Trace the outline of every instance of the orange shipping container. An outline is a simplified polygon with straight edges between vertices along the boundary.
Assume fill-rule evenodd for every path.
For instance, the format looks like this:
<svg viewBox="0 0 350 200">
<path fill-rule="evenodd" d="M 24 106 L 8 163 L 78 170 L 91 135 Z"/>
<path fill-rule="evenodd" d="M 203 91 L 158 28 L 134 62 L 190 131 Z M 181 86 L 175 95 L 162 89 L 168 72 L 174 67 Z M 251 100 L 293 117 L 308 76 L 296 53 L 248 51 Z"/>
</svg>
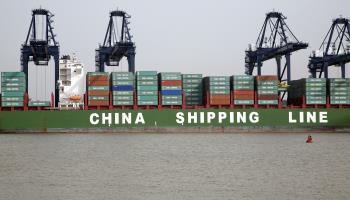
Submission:
<svg viewBox="0 0 350 200">
<path fill-rule="evenodd" d="M 161 85 L 164 86 L 182 86 L 182 81 L 180 80 L 163 80 L 162 82 L 161 80 Z"/>
<path fill-rule="evenodd" d="M 88 105 L 91 106 L 108 106 L 109 105 L 109 101 L 94 100 L 90 100 L 89 102 L 88 100 Z"/>
<path fill-rule="evenodd" d="M 230 100 L 230 95 L 229 94 L 227 95 L 210 95 L 209 97 L 210 99 L 225 100 L 227 99 Z"/>
<path fill-rule="evenodd" d="M 253 95 L 249 94 L 243 94 L 239 95 L 234 95 L 234 99 L 237 100 L 254 100 L 254 93 Z"/>
<path fill-rule="evenodd" d="M 109 81 L 93 81 L 89 80 L 88 82 L 87 80 L 87 86 L 109 86 Z"/>
<path fill-rule="evenodd" d="M 256 76 L 256 80 L 278 80 L 278 77 L 273 75 L 266 75 L 262 76 Z"/>
<path fill-rule="evenodd" d="M 254 90 L 236 90 L 232 93 L 234 93 L 234 95 L 253 95 L 254 97 Z"/>
<path fill-rule="evenodd" d="M 212 105 L 230 105 L 230 100 L 228 99 L 227 101 L 226 99 L 220 100 L 221 99 L 217 100 L 212 100 L 211 98 L 210 103 Z"/>
<path fill-rule="evenodd" d="M 108 82 L 109 81 L 109 77 L 107 76 L 88 76 L 87 79 L 89 81 L 107 81 Z"/>
<path fill-rule="evenodd" d="M 88 91 L 88 95 L 91 96 L 108 96 L 109 95 L 109 91 Z"/>
</svg>

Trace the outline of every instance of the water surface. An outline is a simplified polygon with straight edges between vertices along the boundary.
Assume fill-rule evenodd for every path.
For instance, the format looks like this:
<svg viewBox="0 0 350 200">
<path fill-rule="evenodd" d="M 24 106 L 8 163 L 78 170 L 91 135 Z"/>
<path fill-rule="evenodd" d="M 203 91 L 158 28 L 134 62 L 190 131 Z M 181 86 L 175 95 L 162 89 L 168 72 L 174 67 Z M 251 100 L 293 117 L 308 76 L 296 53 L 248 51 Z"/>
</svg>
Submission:
<svg viewBox="0 0 350 200">
<path fill-rule="evenodd" d="M 260 133 L 230 134 L 187 134 L 24 134 L 0 135 L 0 199 L 15 200 L 60 199 L 64 200 L 129 199 L 147 199 L 151 200 L 180 199 L 216 200 L 229 199 L 267 199 L 271 200 L 290 199 L 310 200 L 315 199 L 330 199 L 334 200 L 349 199 L 350 195 L 350 134 L 314 134 L 315 144 L 305 144 L 306 134 L 264 134 Z"/>
</svg>

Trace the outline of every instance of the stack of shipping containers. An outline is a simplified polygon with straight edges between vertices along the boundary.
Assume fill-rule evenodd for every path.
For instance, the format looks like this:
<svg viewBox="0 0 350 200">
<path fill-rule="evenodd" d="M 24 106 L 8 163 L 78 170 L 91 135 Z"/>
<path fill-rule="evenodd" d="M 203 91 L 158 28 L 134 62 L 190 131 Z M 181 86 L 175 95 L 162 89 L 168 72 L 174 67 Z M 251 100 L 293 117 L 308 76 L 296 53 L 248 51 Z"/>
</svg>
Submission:
<svg viewBox="0 0 350 200">
<path fill-rule="evenodd" d="M 267 75 L 265 76 L 256 76 L 256 84 L 258 104 L 261 105 L 277 105 L 278 103 L 279 96 L 278 93 L 278 86 L 279 82 L 277 76 L 271 76 Z"/>
<path fill-rule="evenodd" d="M 299 102 L 300 104 L 300 101 L 304 96 L 306 101 L 305 103 L 308 104 L 318 104 L 322 105 L 326 104 L 327 88 L 326 78 L 304 78 L 303 79 L 291 81 L 288 84 L 290 85 L 288 89 L 288 101 L 291 102 Z"/>
<path fill-rule="evenodd" d="M 204 80 L 205 91 L 209 96 L 209 104 L 212 105 L 230 105 L 231 98 L 230 97 L 230 78 L 227 76 L 212 76 L 208 77 L 205 77 Z"/>
<path fill-rule="evenodd" d="M 158 80 L 159 78 L 159 84 L 161 91 L 162 100 L 161 104 L 164 105 L 182 105 L 182 80 L 181 73 L 179 72 L 165 72 L 163 73 L 159 73 Z"/>
<path fill-rule="evenodd" d="M 113 105 L 116 106 L 124 106 L 133 105 L 134 103 L 134 74 L 131 72 L 112 72 L 111 75 L 111 87 L 113 98 Z"/>
<path fill-rule="evenodd" d="M 231 79 L 233 95 L 234 102 L 232 103 L 235 105 L 253 105 L 254 103 L 254 92 L 255 94 L 254 85 L 254 76 L 246 75 L 235 75 L 231 77 Z"/>
<path fill-rule="evenodd" d="M 139 71 L 137 72 L 136 73 L 137 95 L 137 105 L 158 105 L 158 80 L 157 71 Z"/>
<path fill-rule="evenodd" d="M 25 75 L 23 72 L 2 72 L 1 75 L 1 92 L 2 90 L 1 99 L 1 105 L 4 107 L 23 107 L 24 101 L 24 95 L 26 86 Z"/>
<path fill-rule="evenodd" d="M 339 78 L 331 78 L 327 81 L 329 81 L 328 86 L 328 93 L 330 97 L 330 104 L 350 104 L 350 79 L 348 78 L 343 78 L 345 79 Z"/>
<path fill-rule="evenodd" d="M 203 89 L 202 78 L 202 74 L 183 74 L 182 77 L 182 82 L 183 82 L 182 86 L 185 96 L 186 105 L 194 106 L 195 105 L 203 105 Z"/>
<path fill-rule="evenodd" d="M 87 89 L 86 88 L 87 93 L 88 103 L 89 106 L 108 106 L 109 104 L 109 76 L 107 72 L 88 72 L 87 75 L 86 79 L 86 83 Z"/>
</svg>

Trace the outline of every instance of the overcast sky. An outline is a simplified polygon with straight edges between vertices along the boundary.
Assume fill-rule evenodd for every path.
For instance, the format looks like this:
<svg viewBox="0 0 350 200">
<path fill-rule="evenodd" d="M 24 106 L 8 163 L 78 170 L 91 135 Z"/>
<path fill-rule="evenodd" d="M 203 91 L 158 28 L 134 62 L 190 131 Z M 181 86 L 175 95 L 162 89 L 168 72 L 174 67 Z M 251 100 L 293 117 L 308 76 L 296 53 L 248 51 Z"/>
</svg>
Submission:
<svg viewBox="0 0 350 200">
<path fill-rule="evenodd" d="M 174 1 L 156 0 L 143 1 L 139 0 L 102 0 L 98 1 L 70 0 L 14 0 L 8 1 L 0 0 L 1 7 L 0 18 L 0 71 L 20 71 L 20 46 L 24 42 L 29 26 L 32 9 L 41 7 L 49 10 L 55 14 L 54 21 L 54 31 L 60 44 L 60 55 L 74 53 L 85 65 L 87 71 L 95 71 L 94 64 L 95 48 L 103 41 L 107 26 L 110 11 L 118 8 L 127 12 L 132 16 L 130 27 L 136 47 L 136 70 L 156 70 L 160 72 L 173 71 L 179 71 L 183 73 L 202 73 L 206 75 L 231 75 L 244 73 L 244 51 L 250 43 L 255 43 L 267 12 L 274 10 L 282 12 L 287 18 L 286 22 L 298 39 L 309 43 L 309 49 L 298 51 L 292 55 L 292 79 L 307 77 L 308 73 L 307 65 L 309 56 L 312 50 L 319 48 L 322 41 L 331 24 L 332 19 L 340 16 L 349 17 L 350 0 L 308 0 L 304 1 L 280 0 L 248 0 L 244 1 L 224 0 L 209 1 L 197 0 L 178 0 Z M 31 93 L 38 93 L 33 85 L 47 85 L 46 91 L 51 91 L 52 86 L 51 82 L 44 84 L 45 71 L 42 67 L 36 68 L 31 65 L 30 87 Z M 271 74 L 276 72 L 275 61 L 264 63 L 263 74 Z M 52 61 L 46 71 L 47 81 L 53 78 L 53 66 Z M 128 65 L 124 61 L 119 68 L 108 68 L 108 71 L 126 70 Z M 336 77 L 340 74 L 339 70 L 331 70 L 331 75 Z"/>
</svg>

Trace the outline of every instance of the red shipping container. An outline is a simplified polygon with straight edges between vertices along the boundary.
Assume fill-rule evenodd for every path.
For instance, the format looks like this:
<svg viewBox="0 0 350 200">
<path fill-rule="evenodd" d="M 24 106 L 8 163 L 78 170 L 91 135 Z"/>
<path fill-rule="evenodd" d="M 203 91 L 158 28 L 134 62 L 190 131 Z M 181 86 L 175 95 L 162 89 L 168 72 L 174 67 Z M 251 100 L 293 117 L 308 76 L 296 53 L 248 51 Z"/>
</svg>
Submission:
<svg viewBox="0 0 350 200">
<path fill-rule="evenodd" d="M 89 76 L 87 77 L 87 81 L 107 81 L 108 82 L 109 81 L 109 77 L 108 76 L 104 76 L 103 75 L 99 76 Z"/>
<path fill-rule="evenodd" d="M 253 95 L 249 94 L 243 94 L 239 95 L 234 95 L 234 99 L 237 100 L 254 100 L 254 93 Z"/>
<path fill-rule="evenodd" d="M 88 91 L 88 95 L 91 96 L 108 96 L 109 95 L 109 91 Z"/>
<path fill-rule="evenodd" d="M 230 95 L 210 95 L 209 97 L 210 99 L 221 100 L 226 100 L 226 99 L 230 100 Z"/>
<path fill-rule="evenodd" d="M 89 100 L 88 103 L 89 106 L 108 106 L 109 105 L 109 101 L 94 100 Z"/>
<path fill-rule="evenodd" d="M 258 95 L 258 100 L 278 100 L 278 95 Z"/>
<path fill-rule="evenodd" d="M 234 93 L 234 95 L 254 95 L 254 90 L 236 90 L 232 93 Z"/>
<path fill-rule="evenodd" d="M 88 80 L 87 82 L 87 86 L 109 86 L 109 81 L 97 81 L 93 80 L 92 82 L 92 80 Z"/>
<path fill-rule="evenodd" d="M 262 76 L 256 76 L 256 80 L 278 80 L 278 77 L 274 75 L 266 75 Z"/>
<path fill-rule="evenodd" d="M 209 103 L 211 104 L 209 105 L 230 105 L 230 100 L 228 99 L 229 100 L 223 99 L 219 100 L 221 99 L 215 100 L 216 99 L 212 100 L 212 98 Z"/>
<path fill-rule="evenodd" d="M 180 80 L 163 80 L 162 82 L 161 80 L 161 85 L 164 86 L 182 86 L 182 81 Z"/>
</svg>

